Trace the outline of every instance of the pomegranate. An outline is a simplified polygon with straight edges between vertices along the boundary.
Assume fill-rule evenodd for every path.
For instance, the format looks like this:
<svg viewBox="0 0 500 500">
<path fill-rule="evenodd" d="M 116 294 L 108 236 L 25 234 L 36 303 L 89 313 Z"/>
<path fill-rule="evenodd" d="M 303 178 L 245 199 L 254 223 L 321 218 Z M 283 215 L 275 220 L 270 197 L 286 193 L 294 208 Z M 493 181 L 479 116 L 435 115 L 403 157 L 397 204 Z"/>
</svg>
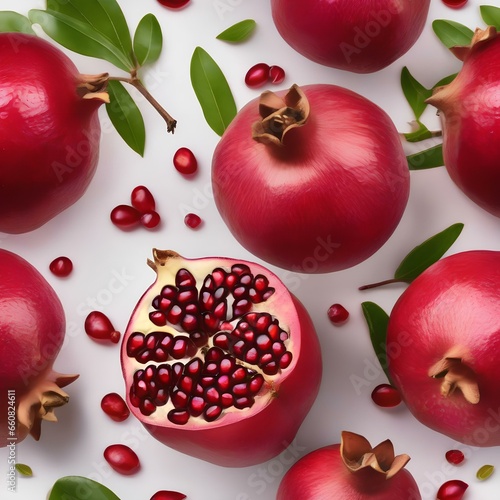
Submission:
<svg viewBox="0 0 500 500">
<path fill-rule="evenodd" d="M 61 348 L 65 334 L 65 317 L 62 305 L 54 290 L 40 273 L 29 263 L 21 257 L 4 249 L 0 249 L 0 337 L 2 341 L 2 348 L 0 352 L 0 447 L 15 442 L 19 443 L 30 433 L 37 441 L 40 437 L 42 420 L 56 421 L 54 410 L 68 402 L 69 397 L 61 388 L 73 382 L 79 375 L 64 375 L 53 370 L 53 364 Z"/>
<path fill-rule="evenodd" d="M 341 443 L 322 447 L 304 456 L 289 469 L 281 481 L 275 500 L 330 500 L 334 499 L 371 500 L 420 500 L 421 496 L 417 485 L 413 477 L 404 467 L 411 458 L 406 454 L 395 456 L 391 441 L 387 440 L 372 448 L 369 442 L 362 436 L 351 432 L 343 431 L 341 435 Z"/>
<path fill-rule="evenodd" d="M 266 92 L 243 107 L 226 130 L 214 151 L 212 166 L 212 182 L 216 206 L 234 236 L 246 249 L 265 261 L 277 266 L 297 272 L 320 273 L 344 269 L 364 261 L 383 245 L 398 225 L 406 206 L 409 193 L 409 169 L 397 130 L 385 112 L 367 99 L 349 90 L 334 85 L 317 84 L 301 87 L 293 85 L 289 91 Z"/>
<path fill-rule="evenodd" d="M 114 470 L 119 473 L 125 475 L 132 475 L 138 472 L 141 467 L 140 461 L 135 451 L 126 445 L 120 444 L 112 444 L 105 449 L 103 455 L 105 459 Z"/>
<path fill-rule="evenodd" d="M 500 418 L 499 413 L 500 389 L 497 382 L 500 378 L 500 317 L 498 313 L 500 302 L 500 252 L 480 250 L 457 253 L 439 260 L 415 279 L 397 301 L 390 315 L 387 336 L 387 345 L 398 346 L 397 355 L 388 356 L 388 367 L 391 378 L 409 409 L 421 423 L 460 442 L 474 446 L 500 446 Z"/>
<path fill-rule="evenodd" d="M 128 405 L 131 411 L 155 438 L 178 451 L 222 466 L 241 467 L 260 463 L 277 455 L 290 444 L 318 394 L 322 370 L 320 348 L 313 324 L 303 305 L 292 295 L 275 275 L 258 264 L 226 258 L 186 259 L 174 252 L 153 249 L 154 260 L 148 262 L 157 275 L 156 280 L 142 297 L 132 315 L 123 338 L 121 356 Z"/>
<path fill-rule="evenodd" d="M 371 73 L 385 68 L 403 55 L 413 46 L 420 36 L 426 23 L 431 0 L 338 0 L 334 1 L 312 0 L 305 2 L 301 0 L 271 0 L 272 16 L 278 32 L 291 47 L 312 61 L 328 66 L 357 73 Z"/>
<path fill-rule="evenodd" d="M 36 229 L 73 204 L 84 194 L 95 172 L 98 161 L 100 136 L 100 127 L 97 111 L 100 105 L 109 99 L 105 90 L 107 75 L 90 76 L 79 74 L 74 64 L 64 53 L 50 43 L 36 36 L 19 33 L 0 33 L 0 50 L 3 60 L 0 70 L 0 146 L 2 153 L 2 165 L 0 169 L 0 231 L 8 233 L 23 233 Z"/>
<path fill-rule="evenodd" d="M 490 27 L 485 30 L 476 29 L 470 47 L 455 47 L 451 49 L 456 56 L 463 61 L 463 65 L 456 78 L 449 84 L 438 88 L 427 102 L 438 108 L 443 130 L 443 153 L 444 163 L 452 180 L 472 201 L 494 216 L 500 217 L 500 200 L 497 187 L 500 182 L 500 129 L 498 117 L 500 106 L 496 96 L 500 90 L 500 66 L 496 63 L 500 56 L 500 37 L 494 27 Z"/>
</svg>

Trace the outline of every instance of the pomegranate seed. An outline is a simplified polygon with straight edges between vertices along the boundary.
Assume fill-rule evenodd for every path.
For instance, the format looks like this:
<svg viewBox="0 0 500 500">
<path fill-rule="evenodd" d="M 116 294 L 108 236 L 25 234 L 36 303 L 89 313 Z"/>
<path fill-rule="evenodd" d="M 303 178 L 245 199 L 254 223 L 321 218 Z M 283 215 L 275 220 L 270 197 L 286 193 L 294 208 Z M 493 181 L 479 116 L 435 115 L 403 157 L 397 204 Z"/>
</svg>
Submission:
<svg viewBox="0 0 500 500">
<path fill-rule="evenodd" d="M 210 422 L 214 421 L 221 415 L 222 411 L 222 410 L 221 406 L 217 405 L 212 405 L 207 408 L 204 412 L 204 417 L 206 421 Z"/>
<path fill-rule="evenodd" d="M 272 84 L 279 84 L 283 82 L 285 78 L 285 71 L 281 67 L 276 65 L 272 65 L 269 69 L 269 79 Z"/>
<path fill-rule="evenodd" d="M 114 444 L 107 447 L 104 451 L 104 458 L 115 471 L 121 474 L 127 475 L 135 474 L 140 468 L 140 462 L 136 453 L 128 446 L 121 444 Z"/>
<path fill-rule="evenodd" d="M 165 490 L 161 490 L 157 492 L 149 499 L 152 500 L 183 500 L 188 497 L 183 494 L 175 491 Z"/>
<path fill-rule="evenodd" d="M 245 83 L 248 87 L 253 89 L 261 87 L 269 81 L 269 77 L 270 67 L 265 63 L 258 63 L 251 67 L 247 72 L 245 76 Z"/>
<path fill-rule="evenodd" d="M 73 268 L 73 263 L 69 258 L 64 256 L 60 256 L 52 261 L 49 265 L 49 269 L 55 276 L 60 277 L 67 277 L 72 272 Z"/>
<path fill-rule="evenodd" d="M 111 212 L 110 217 L 111 221 L 114 225 L 120 229 L 124 230 L 128 230 L 132 229 L 136 227 L 140 224 L 141 220 L 141 213 L 135 208 L 131 206 L 127 205 L 117 205 Z"/>
<path fill-rule="evenodd" d="M 180 147 L 175 153 L 173 159 L 173 164 L 177 171 L 184 175 L 189 175 L 194 174 L 197 170 L 198 166 L 196 158 L 191 150 L 185 147 Z"/>
<path fill-rule="evenodd" d="M 392 386 L 388 384 L 380 384 L 371 392 L 371 397 L 375 404 L 381 407 L 387 408 L 390 407 L 395 407 L 401 403 L 401 398 L 400 394 L 398 390 Z"/>
<path fill-rule="evenodd" d="M 457 9 L 462 7 L 466 5 L 468 1 L 469 0 L 443 0 L 443 3 L 448 7 Z"/>
<path fill-rule="evenodd" d="M 117 331 L 115 329 L 108 317 L 103 313 L 99 311 L 93 311 L 85 318 L 84 329 L 88 336 L 95 340 L 100 340 L 109 341 L 116 344 L 119 342 L 121 334 Z"/>
<path fill-rule="evenodd" d="M 130 411 L 126 404 L 124 400 L 119 394 L 115 393 L 108 393 L 102 398 L 101 403 L 101 407 L 105 414 L 109 416 L 113 421 L 121 422 L 127 419 L 130 415 Z"/>
<path fill-rule="evenodd" d="M 141 224 L 147 229 L 151 229 L 155 228 L 160 224 L 161 220 L 160 216 L 156 211 L 152 211 L 143 214 L 140 219 Z"/>
<path fill-rule="evenodd" d="M 340 304 L 332 304 L 327 311 L 328 317 L 333 324 L 338 325 L 342 324 L 346 322 L 349 316 L 349 312 Z"/>
<path fill-rule="evenodd" d="M 460 480 L 449 480 L 441 485 L 437 493 L 437 500 L 461 500 L 465 492 L 468 487 L 468 484 Z"/>
<path fill-rule="evenodd" d="M 167 418 L 173 423 L 174 423 L 178 425 L 184 425 L 188 422 L 190 415 L 188 411 L 187 410 L 179 409 L 175 409 L 173 410 L 172 410 L 168 413 Z"/>
<path fill-rule="evenodd" d="M 465 457 L 463 452 L 459 450 L 455 449 L 453 449 L 446 452 L 445 457 L 446 459 L 450 464 L 457 465 L 461 464 L 464 461 Z"/>
<path fill-rule="evenodd" d="M 136 187 L 132 190 L 131 197 L 131 202 L 133 207 L 143 214 L 155 211 L 156 207 L 155 199 L 150 191 L 147 187 L 141 185 Z"/>
<path fill-rule="evenodd" d="M 192 213 L 188 213 L 184 218 L 184 222 L 186 226 L 192 228 L 190 229 L 195 229 L 199 227 L 202 222 L 202 220 L 199 215 Z"/>
<path fill-rule="evenodd" d="M 164 6 L 170 8 L 174 9 L 178 9 L 183 7 L 189 3 L 189 0 L 158 0 L 159 3 Z"/>
</svg>

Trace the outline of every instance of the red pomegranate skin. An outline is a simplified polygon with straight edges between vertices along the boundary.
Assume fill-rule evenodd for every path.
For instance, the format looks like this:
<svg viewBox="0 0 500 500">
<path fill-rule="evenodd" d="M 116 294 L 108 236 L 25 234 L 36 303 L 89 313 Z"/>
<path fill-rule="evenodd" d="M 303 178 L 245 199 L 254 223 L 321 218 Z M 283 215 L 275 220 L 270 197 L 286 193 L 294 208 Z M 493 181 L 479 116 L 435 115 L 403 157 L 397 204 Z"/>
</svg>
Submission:
<svg viewBox="0 0 500 500">
<path fill-rule="evenodd" d="M 271 0 L 272 14 L 277 30 L 290 46 L 309 59 L 320 64 L 356 73 L 372 73 L 385 68 L 405 54 L 416 42 L 424 29 L 431 0 L 311 0 L 307 2 L 300 0 Z"/>
<path fill-rule="evenodd" d="M 275 500 L 331 500 L 335 499 L 350 500 L 420 500 L 421 496 L 414 478 L 409 471 L 403 469 L 389 479 L 384 475 L 369 467 L 353 472 L 348 469 L 344 464 L 341 457 L 339 443 L 320 448 L 304 456 L 289 469 L 281 481 Z"/>
<path fill-rule="evenodd" d="M 0 68 L 0 147 L 2 154 L 0 173 L 0 231 L 14 234 L 27 232 L 36 229 L 73 204 L 83 195 L 93 177 L 98 162 L 100 135 L 100 125 L 96 111 L 102 103 L 102 99 L 83 99 L 77 92 L 79 73 L 71 60 L 55 46 L 37 36 L 19 33 L 0 33 L 0 51 L 2 55 L 2 64 Z"/>
<path fill-rule="evenodd" d="M 430 267 L 414 280 L 397 301 L 391 313 L 388 329 L 387 342 L 395 354 L 389 358 L 390 375 L 412 414 L 423 424 L 460 442 L 474 446 L 500 446 L 500 416 L 499 412 L 500 390 L 498 383 L 500 379 L 500 251 L 473 250 L 452 255 L 442 259 Z M 477 380 L 480 396 L 479 402 L 474 404 L 467 402 L 459 388 L 445 398 L 440 391 L 442 379 L 429 377 L 431 367 L 458 346 L 463 353 L 462 362 L 473 371 Z"/>
</svg>

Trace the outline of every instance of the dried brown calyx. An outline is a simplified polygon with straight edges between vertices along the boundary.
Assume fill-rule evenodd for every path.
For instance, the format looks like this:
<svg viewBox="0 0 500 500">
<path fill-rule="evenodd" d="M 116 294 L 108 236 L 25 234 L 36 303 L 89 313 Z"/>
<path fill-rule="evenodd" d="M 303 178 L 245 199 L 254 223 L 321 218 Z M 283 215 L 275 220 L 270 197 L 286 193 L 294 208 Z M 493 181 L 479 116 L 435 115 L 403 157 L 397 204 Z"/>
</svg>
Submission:
<svg viewBox="0 0 500 500">
<path fill-rule="evenodd" d="M 459 60 L 464 61 L 467 56 L 472 49 L 481 45 L 486 42 L 491 40 L 497 37 L 498 35 L 496 28 L 494 26 L 490 26 L 485 29 L 476 28 L 472 38 L 470 44 L 466 46 L 454 46 L 450 47 L 450 50 Z"/>
<path fill-rule="evenodd" d="M 77 93 L 84 99 L 98 99 L 106 103 L 111 102 L 107 91 L 107 87 L 109 79 L 109 73 L 102 73 L 95 75 L 79 74 L 79 82 L 77 86 Z"/>
<path fill-rule="evenodd" d="M 294 128 L 303 126 L 307 121 L 310 111 L 309 103 L 306 96 L 295 83 L 282 98 L 271 91 L 267 91 L 261 94 L 259 106 L 259 110 L 262 120 L 254 123 L 252 127 L 252 137 L 259 142 L 264 143 L 270 143 L 278 145 L 282 145 L 286 133 L 290 130 Z"/>
<path fill-rule="evenodd" d="M 365 468 L 371 468 L 389 479 L 399 472 L 409 462 L 410 458 L 407 454 L 395 455 L 393 445 L 390 440 L 386 440 L 379 444 L 373 448 L 366 438 L 358 434 L 346 431 L 343 431 L 341 435 L 340 453 L 343 461 L 346 466 L 352 473 Z"/>
</svg>

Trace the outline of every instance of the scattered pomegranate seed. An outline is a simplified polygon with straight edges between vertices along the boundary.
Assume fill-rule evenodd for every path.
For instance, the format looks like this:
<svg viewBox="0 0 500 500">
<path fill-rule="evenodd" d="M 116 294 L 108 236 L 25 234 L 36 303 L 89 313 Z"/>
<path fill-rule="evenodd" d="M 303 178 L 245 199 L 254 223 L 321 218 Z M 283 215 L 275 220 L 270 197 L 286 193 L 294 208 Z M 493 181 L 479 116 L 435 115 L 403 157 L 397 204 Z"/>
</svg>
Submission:
<svg viewBox="0 0 500 500">
<path fill-rule="evenodd" d="M 120 229 L 124 230 L 128 230 L 132 229 L 136 227 L 140 224 L 141 220 L 141 213 L 135 208 L 131 206 L 127 205 L 118 205 L 111 211 L 110 218 L 113 224 Z"/>
<path fill-rule="evenodd" d="M 269 69 L 269 81 L 273 84 L 279 84 L 283 82 L 285 78 L 285 73 L 284 69 L 279 66 L 275 65 L 271 65 Z"/>
<path fill-rule="evenodd" d="M 184 175 L 189 175 L 194 174 L 197 170 L 198 166 L 196 157 L 190 149 L 185 147 L 180 147 L 175 153 L 173 159 L 173 164 L 177 171 Z"/>
<path fill-rule="evenodd" d="M 184 219 L 185 225 L 193 229 L 195 229 L 199 227 L 202 222 L 202 219 L 196 214 L 192 213 L 188 213 L 185 217 Z"/>
<path fill-rule="evenodd" d="M 468 1 L 469 0 L 443 0 L 443 3 L 448 7 L 457 9 L 462 7 L 466 5 Z"/>
<path fill-rule="evenodd" d="M 329 318 L 332 323 L 337 325 L 342 324 L 346 322 L 349 316 L 349 312 L 340 304 L 337 303 L 330 306 L 327 312 Z"/>
<path fill-rule="evenodd" d="M 464 461 L 465 457 L 463 452 L 459 450 L 455 449 L 453 449 L 446 452 L 445 457 L 446 459 L 450 464 L 457 465 L 461 464 Z"/>
<path fill-rule="evenodd" d="M 55 276 L 62 277 L 67 277 L 72 272 L 73 268 L 73 263 L 69 258 L 64 256 L 60 256 L 52 261 L 49 265 L 49 269 Z"/>
<path fill-rule="evenodd" d="M 93 311 L 85 318 L 84 328 L 88 336 L 95 340 L 109 341 L 116 344 L 120 341 L 120 332 L 116 331 L 108 317 L 103 313 L 99 311 Z"/>
<path fill-rule="evenodd" d="M 136 473 L 140 468 L 140 462 L 136 453 L 128 446 L 121 444 L 114 444 L 109 446 L 105 449 L 103 454 L 105 459 L 114 470 L 119 473 L 125 475 L 131 475 Z"/>
<path fill-rule="evenodd" d="M 140 221 L 143 226 L 148 229 L 152 229 L 156 227 L 160 224 L 161 220 L 160 215 L 155 211 L 151 211 L 153 212 L 144 213 L 141 217 Z"/>
<path fill-rule="evenodd" d="M 371 397 L 375 404 L 381 407 L 387 408 L 391 407 L 395 407 L 401 403 L 401 397 L 399 392 L 396 388 L 389 384 L 380 384 L 371 392 Z"/>
<path fill-rule="evenodd" d="M 245 76 L 245 83 L 248 87 L 253 89 L 261 87 L 269 81 L 270 68 L 268 64 L 264 63 L 258 63 L 251 67 L 247 72 Z"/>
<path fill-rule="evenodd" d="M 164 6 L 167 7 L 174 9 L 178 9 L 182 7 L 183 7 L 189 3 L 189 0 L 158 0 L 159 3 Z"/>
<path fill-rule="evenodd" d="M 150 500 L 182 500 L 186 498 L 186 495 L 183 494 L 175 491 L 166 490 L 162 490 L 157 492 L 152 496 Z"/>
<path fill-rule="evenodd" d="M 460 480 L 449 480 L 441 485 L 437 493 L 437 500 L 461 500 L 465 492 L 468 487 L 468 484 Z"/>
<path fill-rule="evenodd" d="M 117 422 L 121 422 L 127 419 L 130 415 L 130 411 L 126 403 L 123 398 L 119 394 L 115 393 L 108 393 L 102 398 L 101 403 L 101 408 L 105 414 L 109 416 L 113 420 Z"/>
<path fill-rule="evenodd" d="M 138 210 L 142 214 L 151 212 L 155 212 L 156 206 L 155 200 L 150 190 L 146 187 L 141 185 L 136 187 L 132 191 L 131 196 L 131 200 L 132 206 Z"/>
</svg>

